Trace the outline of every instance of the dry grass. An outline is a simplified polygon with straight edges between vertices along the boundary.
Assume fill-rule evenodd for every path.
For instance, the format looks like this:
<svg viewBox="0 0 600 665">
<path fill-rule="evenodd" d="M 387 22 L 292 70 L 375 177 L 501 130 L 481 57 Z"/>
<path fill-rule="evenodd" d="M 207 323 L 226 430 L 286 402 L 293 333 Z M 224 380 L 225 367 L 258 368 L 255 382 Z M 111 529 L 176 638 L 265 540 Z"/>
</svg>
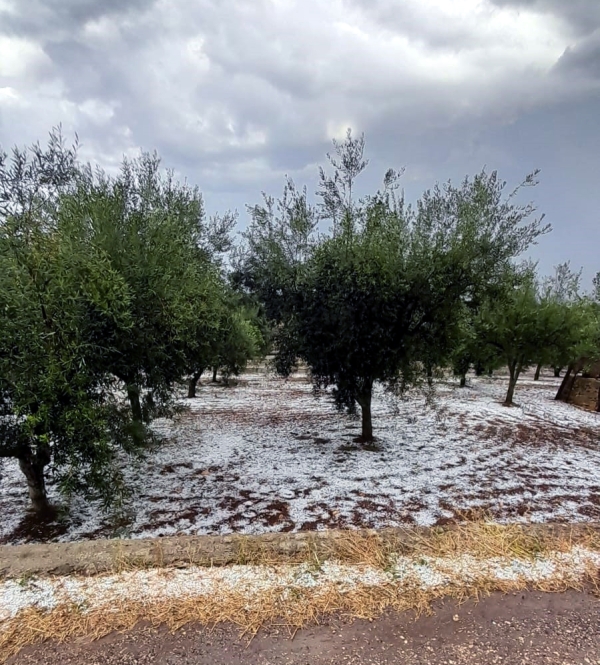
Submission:
<svg viewBox="0 0 600 665">
<path fill-rule="evenodd" d="M 292 635 L 304 625 L 318 623 L 330 614 L 339 614 L 349 618 L 375 619 L 388 609 L 399 611 L 413 610 L 417 615 L 431 610 L 431 602 L 441 597 L 450 597 L 462 602 L 469 598 L 478 598 L 494 592 L 514 592 L 529 588 L 547 592 L 557 592 L 573 589 L 582 590 L 592 582 L 598 592 L 597 571 L 591 571 L 587 579 L 558 579 L 529 585 L 519 581 L 478 580 L 477 585 L 465 586 L 460 581 L 443 587 L 425 590 L 415 586 L 391 583 L 377 586 L 359 586 L 345 593 L 333 584 L 315 589 L 275 587 L 251 597 L 243 593 L 227 593 L 216 598 L 212 596 L 176 599 L 151 603 L 125 601 L 88 612 L 75 605 L 65 605 L 48 612 L 33 608 L 25 610 L 5 625 L 0 634 L 0 662 L 4 662 L 25 646 L 50 640 L 62 642 L 85 636 L 96 639 L 113 632 L 130 630 L 142 620 L 154 626 L 166 625 L 172 632 L 192 622 L 210 626 L 226 622 L 239 626 L 241 637 L 252 638 L 261 627 L 286 626 Z"/>
<path fill-rule="evenodd" d="M 465 523 L 451 527 L 427 528 L 386 529 L 379 531 L 340 531 L 310 534 L 299 543 L 274 543 L 257 538 L 239 536 L 235 538 L 236 555 L 232 562 L 237 564 L 266 565 L 315 562 L 334 560 L 350 564 L 363 564 L 385 569 L 396 555 L 443 557 L 450 557 L 468 554 L 476 558 L 506 557 L 531 558 L 550 552 L 568 552 L 576 545 L 600 552 L 600 529 L 593 525 L 557 525 L 553 527 L 521 524 L 499 524 L 494 522 L 484 513 L 476 514 L 464 515 Z M 189 563 L 198 564 L 200 559 L 191 550 Z"/>
<path fill-rule="evenodd" d="M 462 601 L 496 592 L 514 592 L 529 588 L 547 592 L 589 588 L 600 594 L 598 569 L 589 569 L 585 576 L 564 574 L 532 584 L 518 579 L 506 581 L 480 576 L 474 583 L 458 578 L 443 586 L 425 589 L 409 578 L 374 586 L 360 584 L 344 590 L 331 581 L 312 588 L 276 585 L 257 591 L 239 590 L 225 591 L 221 594 L 153 601 L 125 600 L 91 609 L 66 604 L 51 611 L 29 608 L 0 626 L 0 663 L 25 646 L 50 640 L 61 642 L 83 636 L 98 638 L 111 632 L 131 629 L 142 620 L 155 626 L 165 625 L 172 631 L 192 622 L 210 626 L 225 622 L 239 626 L 241 634 L 250 639 L 263 626 L 287 626 L 291 634 L 304 625 L 317 623 L 333 613 L 352 618 L 374 619 L 385 610 L 428 612 L 433 601 L 441 597 L 451 597 Z M 397 554 L 414 557 L 422 556 L 451 559 L 467 554 L 477 558 L 529 559 L 553 552 L 569 552 L 575 545 L 600 552 L 600 532 L 587 527 L 549 529 L 514 525 L 500 525 L 481 520 L 460 527 L 432 530 L 334 533 L 323 537 L 315 534 L 289 547 L 287 551 L 257 539 L 234 539 L 238 564 L 267 565 L 314 564 L 317 568 L 325 561 L 335 560 L 347 564 L 368 566 L 388 570 Z M 135 561 L 116 557 L 115 572 L 149 567 L 148 560 Z M 163 555 L 157 543 L 153 567 L 160 566 Z M 198 553 L 190 549 L 189 565 L 198 564 Z"/>
<path fill-rule="evenodd" d="M 452 528 L 434 528 L 423 536 L 415 535 L 414 541 L 405 553 L 410 554 L 422 553 L 431 556 L 442 557 L 469 554 L 477 558 L 504 557 L 531 558 L 549 552 L 567 552 L 577 545 L 592 550 L 600 550 L 600 531 L 594 525 L 558 525 L 554 526 L 518 524 L 500 524 L 493 522 L 487 514 L 469 515 L 474 521 Z"/>
</svg>

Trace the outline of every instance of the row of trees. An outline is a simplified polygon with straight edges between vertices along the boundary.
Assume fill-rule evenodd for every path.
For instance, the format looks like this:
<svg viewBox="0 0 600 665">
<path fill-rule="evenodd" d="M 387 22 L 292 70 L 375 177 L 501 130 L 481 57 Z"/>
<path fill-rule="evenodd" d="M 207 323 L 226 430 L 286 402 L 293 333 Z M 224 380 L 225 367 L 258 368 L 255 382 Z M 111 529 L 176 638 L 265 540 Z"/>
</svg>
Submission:
<svg viewBox="0 0 600 665">
<path fill-rule="evenodd" d="M 496 174 L 483 172 L 455 187 L 450 183 L 425 192 L 414 208 L 405 204 L 399 189 L 400 172 L 387 171 L 379 192 L 355 201 L 355 180 L 366 167 L 363 137 L 356 139 L 348 132 L 345 142 L 334 142 L 335 154 L 329 155 L 330 173 L 320 170 L 319 205 L 310 206 L 306 193 L 289 180 L 279 201 L 266 196 L 263 204 L 249 209 L 252 219 L 234 275 L 237 284 L 257 298 L 276 327 L 277 367 L 284 376 L 293 371 L 299 359 L 308 365 L 316 388 L 331 386 L 338 406 L 352 412 L 361 409 L 363 439 L 373 437 L 371 402 L 376 381 L 397 393 L 431 379 L 438 372 L 452 366 L 464 385 L 471 366 L 480 372 L 507 365 L 511 374 L 505 403 L 512 404 L 516 383 L 522 371 L 533 364 L 565 365 L 590 345 L 598 347 L 598 305 L 578 295 L 579 275 L 571 272 L 567 264 L 559 267 L 556 276 L 540 285 L 536 283 L 535 266 L 517 259 L 550 229 L 535 217 L 534 205 L 517 203 L 522 189 L 536 185 L 536 172 L 526 177 L 520 187 L 509 193 Z M 329 232 L 321 232 L 323 221 L 329 222 Z"/>
<path fill-rule="evenodd" d="M 376 382 L 397 393 L 431 380 L 439 371 L 452 367 L 463 380 L 472 365 L 480 372 L 507 364 L 511 374 L 507 403 L 511 403 L 520 371 L 534 363 L 564 365 L 597 341 L 598 317 L 594 302 L 578 294 L 579 276 L 562 265 L 553 279 L 538 285 L 533 267 L 517 259 L 548 230 L 532 204 L 518 203 L 521 190 L 536 184 L 535 172 L 511 193 L 495 173 L 482 172 L 456 186 L 450 183 L 426 191 L 414 207 L 406 204 L 400 189 L 401 173 L 389 169 L 378 192 L 356 199 L 356 181 L 366 166 L 363 136 L 335 143 L 328 170 L 321 169 L 317 205 L 312 205 L 306 191 L 287 179 L 281 199 L 265 196 L 262 203 L 249 208 L 251 222 L 238 244 L 233 241 L 234 215 L 207 219 L 199 191 L 162 172 L 155 154 L 124 162 L 117 177 L 78 163 L 76 146 L 66 147 L 59 132 L 52 132 L 49 145 L 0 157 L 0 457 L 16 457 L 26 478 L 34 508 L 47 508 L 45 480 L 49 468 L 63 490 L 101 498 L 107 505 L 126 494 L 122 471 L 128 459 L 143 453 L 153 441 L 148 426 L 154 417 L 172 415 L 178 409 L 177 386 L 185 381 L 191 398 L 204 371 L 238 374 L 250 359 L 264 356 L 272 345 L 277 371 L 286 376 L 304 361 L 317 389 L 331 387 L 338 408 L 361 412 L 363 439 L 373 438 L 371 403 Z"/>
<path fill-rule="evenodd" d="M 102 498 L 106 505 L 127 494 L 122 474 L 127 458 L 141 454 L 153 440 L 147 425 L 155 418 L 176 412 L 176 385 L 189 376 L 191 394 L 204 368 L 221 369 L 227 374 L 238 373 L 249 359 L 261 353 L 264 342 L 255 310 L 231 289 L 225 277 L 224 257 L 231 247 L 234 216 L 206 218 L 200 193 L 160 170 L 158 157 L 147 154 L 125 163 L 115 178 L 77 162 L 77 146 L 66 146 L 59 131 L 52 132 L 47 149 L 39 146 L 0 157 L 0 436 L 0 458 L 15 457 L 27 481 L 32 504 L 39 511 L 47 509 L 46 476 L 49 468 L 63 491 Z"/>
<path fill-rule="evenodd" d="M 580 273 L 573 273 L 567 263 L 558 266 L 554 276 L 539 283 L 532 267 L 526 267 L 516 281 L 508 284 L 506 290 L 485 303 L 464 322 L 464 333 L 453 360 L 454 373 L 461 378 L 461 385 L 465 386 L 467 373 L 472 366 L 478 374 L 506 366 L 509 371 L 509 382 L 505 404 L 512 405 L 516 385 L 522 371 L 532 366 L 536 367 L 534 379 L 538 380 L 542 366 L 551 366 L 558 378 L 562 369 L 581 357 L 594 357 L 600 350 L 600 302 L 592 295 L 580 295 Z"/>
</svg>

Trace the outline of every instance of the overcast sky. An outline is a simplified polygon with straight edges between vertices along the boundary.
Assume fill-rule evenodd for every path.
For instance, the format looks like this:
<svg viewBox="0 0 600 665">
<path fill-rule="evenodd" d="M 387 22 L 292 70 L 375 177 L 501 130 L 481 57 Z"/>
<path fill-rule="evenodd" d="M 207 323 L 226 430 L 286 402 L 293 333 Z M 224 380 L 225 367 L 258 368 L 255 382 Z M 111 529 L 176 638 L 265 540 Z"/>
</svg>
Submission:
<svg viewBox="0 0 600 665">
<path fill-rule="evenodd" d="M 586 285 L 600 266 L 600 0 L 194 0 L 0 0 L 0 143 L 4 148 L 45 138 L 51 126 L 61 122 L 67 135 L 77 130 L 83 145 L 81 156 L 110 168 L 141 148 L 158 150 L 165 163 L 201 187 L 209 211 L 238 208 L 242 227 L 246 222 L 245 203 L 257 203 L 262 189 L 278 195 L 286 173 L 314 192 L 317 167 L 323 161 L 332 137 L 341 137 L 348 126 L 366 135 L 370 167 L 361 184 L 364 191 L 374 186 L 388 167 L 406 167 L 404 185 L 409 201 L 439 180 L 457 180 L 486 166 L 514 185 L 533 168 L 541 168 L 541 185 L 528 191 L 555 230 L 533 251 L 544 273 L 563 260 L 584 268 Z"/>
</svg>

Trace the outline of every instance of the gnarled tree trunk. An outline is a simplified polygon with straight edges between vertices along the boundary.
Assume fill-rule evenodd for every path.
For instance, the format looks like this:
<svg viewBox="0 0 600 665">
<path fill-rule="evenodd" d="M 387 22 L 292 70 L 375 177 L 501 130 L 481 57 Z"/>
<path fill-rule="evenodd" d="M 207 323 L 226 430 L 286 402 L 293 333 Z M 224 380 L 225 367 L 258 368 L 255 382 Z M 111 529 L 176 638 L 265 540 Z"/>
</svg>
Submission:
<svg viewBox="0 0 600 665">
<path fill-rule="evenodd" d="M 542 363 L 539 363 L 536 368 L 536 370 L 534 376 L 534 381 L 538 381 L 540 378 L 541 371 L 542 367 Z"/>
<path fill-rule="evenodd" d="M 203 371 L 204 370 L 200 370 L 192 375 L 189 381 L 188 388 L 188 398 L 196 398 L 196 390 L 197 384 L 202 375 Z"/>
<path fill-rule="evenodd" d="M 217 379 L 218 367 L 213 367 L 213 369 L 212 382 L 215 383 L 217 382 Z"/>
<path fill-rule="evenodd" d="M 563 368 L 561 367 L 556 366 L 554 367 L 553 368 L 554 376 L 555 378 L 559 378 L 561 374 L 561 372 Z"/>
<path fill-rule="evenodd" d="M 465 387 L 466 385 L 466 374 L 465 376 L 464 374 L 460 376 L 460 387 Z"/>
<path fill-rule="evenodd" d="M 36 512 L 43 513 L 49 509 L 45 480 L 44 469 L 50 461 L 50 450 L 42 449 L 35 454 L 31 450 L 25 455 L 21 456 L 18 460 L 21 471 L 25 475 L 28 487 L 28 491 L 32 506 Z"/>
</svg>

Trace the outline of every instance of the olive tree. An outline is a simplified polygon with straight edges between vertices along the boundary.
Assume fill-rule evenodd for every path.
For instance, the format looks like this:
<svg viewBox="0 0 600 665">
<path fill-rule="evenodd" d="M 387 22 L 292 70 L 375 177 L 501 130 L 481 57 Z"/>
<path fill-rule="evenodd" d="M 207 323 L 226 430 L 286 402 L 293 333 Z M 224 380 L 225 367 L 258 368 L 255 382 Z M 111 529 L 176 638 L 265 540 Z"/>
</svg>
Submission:
<svg viewBox="0 0 600 665">
<path fill-rule="evenodd" d="M 516 191 L 507 197 L 497 174 L 482 173 L 456 187 L 450 183 L 426 192 L 413 210 L 398 196 L 399 174 L 391 169 L 385 175 L 382 188 L 371 196 L 356 200 L 354 181 L 367 164 L 363 157 L 364 141 L 348 135 L 345 142 L 334 144 L 336 155 L 330 159 L 333 176 L 321 169 L 320 190 L 321 204 L 316 211 L 307 204 L 305 192 L 299 192 L 289 183 L 279 206 L 254 206 L 245 266 L 260 286 L 261 296 L 278 316 L 277 367 L 284 375 L 294 370 L 297 358 L 307 363 L 316 386 L 332 386 L 337 405 L 352 411 L 359 405 L 362 416 L 362 436 L 366 441 L 373 437 L 371 406 L 374 385 L 378 381 L 393 390 L 404 390 L 420 381 L 427 367 L 438 365 L 450 357 L 458 336 L 464 303 L 477 297 L 483 285 L 494 282 L 514 257 L 526 249 L 545 229 L 539 220 L 529 220 L 535 207 L 515 203 Z M 317 233 L 317 223 L 328 219 L 332 223 L 329 233 Z M 524 186 L 535 183 L 533 174 L 524 181 Z"/>
<path fill-rule="evenodd" d="M 466 387 L 468 371 L 473 367 L 477 376 L 487 373 L 489 375 L 503 363 L 494 349 L 488 347 L 482 338 L 480 327 L 479 309 L 474 311 L 466 307 L 465 315 L 456 346 L 453 350 L 451 359 L 453 374 L 460 380 L 460 387 Z"/>
<path fill-rule="evenodd" d="M 482 341 L 497 353 L 507 364 L 509 371 L 509 383 L 505 402 L 508 407 L 513 404 L 514 394 L 518 380 L 523 370 L 537 363 L 539 358 L 563 354 L 576 347 L 582 327 L 582 309 L 576 304 L 566 303 L 550 298 L 540 298 L 534 276 L 530 274 L 525 276 L 521 285 L 514 288 L 503 301 L 489 302 L 482 311 L 479 327 Z"/>
<path fill-rule="evenodd" d="M 76 147 L 68 148 L 55 130 L 46 149 L 36 145 L 28 151 L 15 150 L 11 157 L 0 155 L 0 449 L 0 458 L 16 458 L 27 480 L 33 507 L 41 511 L 47 506 L 46 477 L 50 470 L 62 490 L 101 497 L 107 504 L 126 493 L 122 473 L 128 456 L 143 452 L 151 438 L 145 425 L 155 416 L 175 410 L 175 386 L 183 377 L 204 333 L 210 326 L 223 279 L 212 253 L 229 222 L 205 220 L 200 194 L 160 171 L 158 158 L 150 154 L 124 164 L 121 173 L 114 178 L 77 163 Z"/>
<path fill-rule="evenodd" d="M 128 427 L 128 420 L 119 402 L 112 397 L 111 379 L 102 366 L 104 354 L 112 352 L 110 338 L 103 333 L 114 327 L 128 328 L 133 324 L 128 312 L 129 294 L 122 278 L 112 269 L 103 252 L 92 246 L 84 246 L 59 223 L 60 198 L 74 189 L 77 170 L 75 149 L 66 147 L 59 131 L 53 131 L 47 149 L 36 145 L 29 151 L 15 150 L 11 158 L 0 156 L 0 363 L 0 458 L 16 458 L 26 479 L 33 508 L 41 512 L 48 507 L 46 488 L 46 470 L 51 467 L 62 489 L 96 494 L 108 501 L 119 484 L 119 466 L 115 461 L 119 453 L 134 450 L 139 442 Z"/>
<path fill-rule="evenodd" d="M 236 294 L 224 288 L 217 306 L 210 320 L 210 325 L 205 328 L 197 346 L 190 359 L 188 383 L 188 398 L 195 398 L 198 383 L 206 370 L 212 369 L 214 383 L 217 379 L 219 369 L 226 378 L 239 375 L 245 368 L 250 360 L 258 359 L 266 354 L 266 341 L 261 330 L 261 323 L 257 311 L 242 304 Z"/>
<path fill-rule="evenodd" d="M 539 296 L 542 301 L 551 301 L 565 306 L 577 304 L 581 299 L 579 294 L 582 270 L 575 272 L 571 270 L 569 261 L 556 266 L 554 274 L 544 280 L 539 289 Z M 542 365 L 551 365 L 554 369 L 555 376 L 560 375 L 560 371 L 572 361 L 574 350 L 569 342 L 574 335 L 570 333 L 562 344 L 556 344 L 548 349 L 541 349 L 533 380 L 539 380 Z"/>
<path fill-rule="evenodd" d="M 568 353 L 564 352 L 565 357 L 570 357 L 566 371 L 556 396 L 557 400 L 567 401 L 574 385 L 574 380 L 580 372 L 585 372 L 600 360 L 600 301 L 593 292 L 590 296 L 582 297 L 577 306 L 579 318 L 578 326 L 573 329 L 572 345 L 568 348 Z"/>
<path fill-rule="evenodd" d="M 207 242 L 208 228 L 205 218 L 202 198 L 198 190 L 176 181 L 171 173 L 162 171 L 157 155 L 143 154 L 139 159 L 124 162 L 120 175 L 113 178 L 87 170 L 80 179 L 76 191 L 63 202 L 61 217 L 84 236 L 84 242 L 103 251 L 112 269 L 122 277 L 129 294 L 128 309 L 133 325 L 111 330 L 113 351 L 105 356 L 105 368 L 119 379 L 128 396 L 134 420 L 139 424 L 147 423 L 156 415 L 164 415 L 172 410 L 176 384 L 186 375 L 191 359 L 216 326 L 214 321 L 218 308 L 222 277 L 213 262 Z"/>
</svg>

